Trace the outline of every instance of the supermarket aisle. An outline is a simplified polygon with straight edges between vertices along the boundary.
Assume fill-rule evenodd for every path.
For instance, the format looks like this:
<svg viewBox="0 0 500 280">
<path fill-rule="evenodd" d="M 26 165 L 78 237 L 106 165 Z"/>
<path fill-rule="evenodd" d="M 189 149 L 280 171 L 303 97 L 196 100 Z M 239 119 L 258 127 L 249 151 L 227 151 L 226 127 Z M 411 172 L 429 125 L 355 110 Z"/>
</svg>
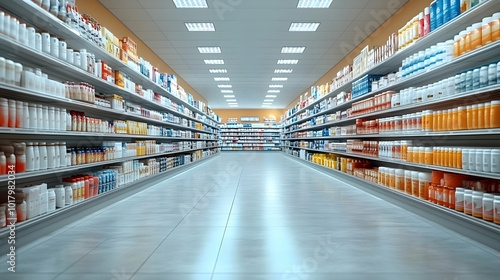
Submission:
<svg viewBox="0 0 500 280">
<path fill-rule="evenodd" d="M 500 270 L 500 258 L 449 233 L 412 214 L 304 166 L 280 153 L 230 152 L 200 165 L 190 171 L 177 176 L 72 224 L 29 249 L 19 250 L 16 276 L 7 279 L 115 279 L 200 279 L 204 280 L 249 279 L 427 279 L 496 279 Z M 0 274 L 0 279 L 6 279 L 4 274 Z"/>
</svg>

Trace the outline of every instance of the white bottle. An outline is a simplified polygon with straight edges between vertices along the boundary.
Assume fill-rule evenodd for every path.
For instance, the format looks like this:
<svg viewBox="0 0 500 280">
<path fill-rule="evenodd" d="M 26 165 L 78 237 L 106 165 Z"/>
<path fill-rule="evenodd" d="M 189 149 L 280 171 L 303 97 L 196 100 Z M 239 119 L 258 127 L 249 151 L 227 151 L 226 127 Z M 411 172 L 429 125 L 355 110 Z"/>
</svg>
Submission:
<svg viewBox="0 0 500 280">
<path fill-rule="evenodd" d="M 483 149 L 476 149 L 475 152 L 476 152 L 475 161 L 475 170 L 478 171 L 482 172 L 483 170 L 483 156 L 484 154 Z"/>
<path fill-rule="evenodd" d="M 60 130 L 62 131 L 66 131 L 66 121 L 67 115 L 66 117 L 67 112 L 66 114 L 66 109 L 62 108 L 61 110 L 60 108 Z"/>
<path fill-rule="evenodd" d="M 49 189 L 47 190 L 48 202 L 48 212 L 51 212 L 56 210 L 56 195 L 54 189 Z"/>
<path fill-rule="evenodd" d="M 53 57 L 58 58 L 59 56 L 59 48 L 60 44 L 59 43 L 59 39 L 57 37 L 53 36 L 52 36 L 50 40 L 51 40 L 50 47 L 51 47 L 51 51 L 50 53 Z"/>
<path fill-rule="evenodd" d="M 18 25 L 18 39 L 21 44 L 26 45 L 27 45 L 27 35 L 26 24 L 24 23 Z"/>
<path fill-rule="evenodd" d="M 80 66 L 79 66 L 82 70 L 87 71 L 88 65 L 88 57 L 86 49 L 81 49 L 80 52 L 80 58 L 81 62 Z"/>
<path fill-rule="evenodd" d="M 24 102 L 23 105 L 23 124 L 22 128 L 29 129 L 30 123 L 29 105 L 29 103 L 28 102 Z"/>
<path fill-rule="evenodd" d="M 51 38 L 49 33 L 47 32 L 43 32 L 42 34 L 41 32 L 42 40 L 42 52 L 46 53 L 47 54 L 51 54 Z"/>
<path fill-rule="evenodd" d="M 60 167 L 64 167 L 67 166 L 66 155 L 66 150 L 67 150 L 66 146 L 66 142 L 61 142 L 59 145 L 60 165 L 59 163 Z"/>
<path fill-rule="evenodd" d="M 63 185 L 56 185 L 54 189 L 56 198 L 56 207 L 59 208 L 64 208 L 65 204 L 65 190 Z"/>
<path fill-rule="evenodd" d="M 60 166 L 61 158 L 60 153 L 59 142 L 55 142 L 54 145 L 55 154 L 54 163 L 54 168 L 59 168 Z"/>
<path fill-rule="evenodd" d="M 73 203 L 73 193 L 72 186 L 70 185 L 66 185 L 65 188 L 65 205 L 72 205 Z"/>
<path fill-rule="evenodd" d="M 14 83 L 15 85 L 15 64 L 12 60 L 6 59 L 5 62 L 5 83 L 13 85 Z"/>
<path fill-rule="evenodd" d="M 38 52 L 42 52 L 43 47 L 42 36 L 40 33 L 36 33 L 35 36 L 35 50 Z"/>
<path fill-rule="evenodd" d="M 28 47 L 35 49 L 35 43 L 36 31 L 34 27 L 30 26 L 26 28 L 27 38 L 27 43 Z"/>
<path fill-rule="evenodd" d="M 47 151 L 46 142 L 41 142 L 39 143 L 40 157 L 40 170 L 46 170 L 48 167 L 48 156 Z"/>
<path fill-rule="evenodd" d="M 23 68 L 22 64 L 18 63 L 14 63 L 14 84 L 17 86 L 21 86 L 21 78 L 23 70 Z"/>
<path fill-rule="evenodd" d="M 40 156 L 40 150 L 38 141 L 33 143 L 34 157 L 34 171 L 36 171 L 40 170 L 40 163 L 41 165 Z"/>
<path fill-rule="evenodd" d="M 3 83 L 5 82 L 6 76 L 6 59 L 4 57 L 0 57 L 0 82 Z"/>
<path fill-rule="evenodd" d="M 36 170 L 35 169 L 35 163 L 34 154 L 33 143 L 31 142 L 27 142 L 26 149 L 26 170 L 27 172 Z"/>
<path fill-rule="evenodd" d="M 67 61 L 67 44 L 65 40 L 61 39 L 59 41 L 59 58 L 64 61 Z"/>
<path fill-rule="evenodd" d="M 51 106 L 49 106 L 48 109 L 48 129 L 52 131 L 55 130 L 55 108 Z"/>
<path fill-rule="evenodd" d="M 42 106 L 43 120 L 43 124 L 42 126 L 44 130 L 48 130 L 49 128 L 49 113 L 48 106 Z"/>
<path fill-rule="evenodd" d="M 60 126 L 61 118 L 61 114 L 60 109 L 59 107 L 55 107 L 54 110 L 55 121 L 54 124 L 54 130 L 56 131 L 60 131 L 60 130 L 61 124 Z"/>
</svg>

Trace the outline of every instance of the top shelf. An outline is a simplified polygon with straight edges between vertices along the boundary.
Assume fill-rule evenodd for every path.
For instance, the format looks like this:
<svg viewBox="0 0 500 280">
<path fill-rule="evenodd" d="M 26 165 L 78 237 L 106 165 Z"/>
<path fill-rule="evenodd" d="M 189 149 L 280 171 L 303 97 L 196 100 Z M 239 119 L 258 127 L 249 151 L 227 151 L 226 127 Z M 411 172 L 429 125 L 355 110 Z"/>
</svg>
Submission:
<svg viewBox="0 0 500 280">
<path fill-rule="evenodd" d="M 294 117 L 294 116 L 314 107 L 317 104 L 327 98 L 332 97 L 343 91 L 349 91 L 352 87 L 352 82 L 368 74 L 380 74 L 384 75 L 393 71 L 395 71 L 401 67 L 403 59 L 419 51 L 424 50 L 429 47 L 438 43 L 451 39 L 461 31 L 473 23 L 477 22 L 481 22 L 482 18 L 489 16 L 500 10 L 500 1 L 496 0 L 488 0 L 463 13 L 426 36 L 418 40 L 412 45 L 396 52 L 395 54 L 371 68 L 358 75 L 345 84 L 320 98 L 286 118 L 288 120 Z"/>
<path fill-rule="evenodd" d="M 135 82 L 142 85 L 146 89 L 151 89 L 155 92 L 169 98 L 174 101 L 183 105 L 195 112 L 199 113 L 206 116 L 212 120 L 218 123 L 214 118 L 183 100 L 175 96 L 159 85 L 155 83 L 147 77 L 129 67 L 123 62 L 110 54 L 105 50 L 95 45 L 81 37 L 78 31 L 72 29 L 66 24 L 53 15 L 43 9 L 30 0 L 7 0 L 3 6 L 8 11 L 15 15 L 23 21 L 31 24 L 39 29 L 46 30 L 53 34 L 65 39 L 70 46 L 80 46 L 96 56 L 96 58 L 105 62 L 113 69 L 123 71 Z"/>
</svg>

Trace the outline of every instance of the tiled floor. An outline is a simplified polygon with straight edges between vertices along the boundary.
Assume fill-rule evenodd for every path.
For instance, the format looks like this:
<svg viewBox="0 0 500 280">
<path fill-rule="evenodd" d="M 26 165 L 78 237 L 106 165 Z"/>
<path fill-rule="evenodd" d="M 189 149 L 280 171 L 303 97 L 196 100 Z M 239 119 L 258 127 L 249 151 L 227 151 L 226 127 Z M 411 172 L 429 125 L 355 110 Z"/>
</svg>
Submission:
<svg viewBox="0 0 500 280">
<path fill-rule="evenodd" d="M 230 152 L 200 165 L 74 223 L 46 238 L 17 250 L 17 274 L 0 274 L 0 279 L 54 279 L 59 280 L 88 279 L 97 280 L 196 279 L 205 280 L 312 279 L 316 280 L 329 279 L 450 279 L 497 279 L 500 272 L 500 256 L 472 243 L 415 215 L 305 166 L 280 153 Z"/>
</svg>

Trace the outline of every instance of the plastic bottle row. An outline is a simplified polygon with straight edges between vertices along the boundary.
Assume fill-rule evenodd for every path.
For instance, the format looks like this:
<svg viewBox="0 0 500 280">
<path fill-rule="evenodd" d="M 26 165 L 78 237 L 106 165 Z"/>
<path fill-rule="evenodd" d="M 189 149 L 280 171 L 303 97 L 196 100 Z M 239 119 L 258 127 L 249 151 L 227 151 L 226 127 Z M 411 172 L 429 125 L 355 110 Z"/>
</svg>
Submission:
<svg viewBox="0 0 500 280">
<path fill-rule="evenodd" d="M 448 62 L 454 58 L 453 47 L 453 40 L 448 40 L 448 41 L 439 43 L 428 48 L 427 49 L 414 54 L 407 58 L 403 59 L 402 63 L 401 74 L 400 74 L 402 78 L 406 78 L 420 74 L 425 72 L 433 68 Z"/>
<path fill-rule="evenodd" d="M 448 208 L 464 212 L 470 215 L 500 224 L 500 180 L 486 180 L 464 175 L 443 172 L 439 171 L 425 172 L 396 168 L 384 167 L 373 167 L 369 160 L 349 158 L 333 154 L 306 153 L 306 157 L 307 161 L 313 162 L 357 177 L 361 179 L 397 190 Z"/>
<path fill-rule="evenodd" d="M 74 175 L 70 177 L 63 178 L 61 183 L 55 183 L 53 188 L 48 188 L 48 184 L 44 183 L 23 187 L 16 187 L 15 203 L 4 204 L 0 205 L 0 227 L 4 227 L 10 223 L 17 223 L 37 217 L 84 201 L 124 185 L 168 170 L 172 168 L 186 164 L 217 153 L 217 151 L 211 151 L 201 152 L 197 153 L 165 157 L 121 162 L 102 170 L 95 170 L 84 174 Z"/>
<path fill-rule="evenodd" d="M 457 57 L 474 50 L 487 45 L 496 41 L 500 39 L 500 13 L 496 13 L 489 17 L 482 18 L 482 22 L 475 23 L 463 30 L 457 35 L 454 36 L 454 57 Z"/>
</svg>

